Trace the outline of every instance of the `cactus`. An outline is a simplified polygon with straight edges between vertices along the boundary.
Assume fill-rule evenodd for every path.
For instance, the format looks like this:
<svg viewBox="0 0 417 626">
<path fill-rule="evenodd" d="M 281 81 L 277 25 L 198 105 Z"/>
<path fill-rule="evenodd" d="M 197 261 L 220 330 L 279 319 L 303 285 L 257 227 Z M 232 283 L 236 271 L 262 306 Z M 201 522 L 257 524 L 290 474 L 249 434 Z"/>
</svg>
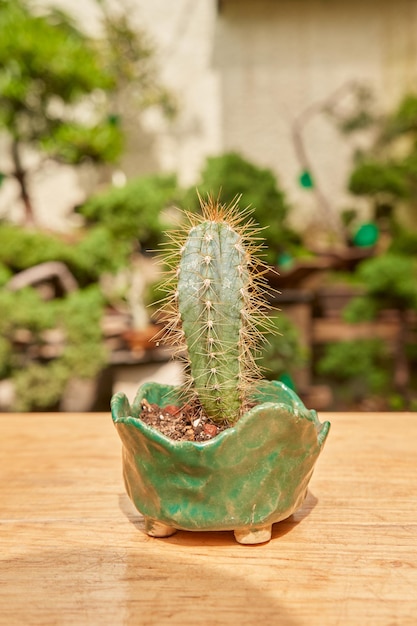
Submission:
<svg viewBox="0 0 417 626">
<path fill-rule="evenodd" d="M 175 285 L 170 298 L 170 322 L 168 326 L 168 336 L 174 335 L 175 342 L 182 351 L 185 346 L 189 377 L 186 388 L 194 391 L 207 415 L 215 422 L 234 423 L 247 408 L 252 382 L 259 378 L 260 373 L 256 361 L 257 344 L 262 335 L 259 322 L 264 316 L 262 304 L 264 265 L 252 255 L 260 249 L 257 238 L 258 230 L 248 218 L 247 211 L 238 212 L 237 200 L 227 207 L 209 197 L 207 202 L 201 201 L 202 217 L 188 215 L 189 223 L 184 233 L 174 239 L 177 245 L 177 252 L 171 259 L 171 266 L 175 275 Z"/>
</svg>

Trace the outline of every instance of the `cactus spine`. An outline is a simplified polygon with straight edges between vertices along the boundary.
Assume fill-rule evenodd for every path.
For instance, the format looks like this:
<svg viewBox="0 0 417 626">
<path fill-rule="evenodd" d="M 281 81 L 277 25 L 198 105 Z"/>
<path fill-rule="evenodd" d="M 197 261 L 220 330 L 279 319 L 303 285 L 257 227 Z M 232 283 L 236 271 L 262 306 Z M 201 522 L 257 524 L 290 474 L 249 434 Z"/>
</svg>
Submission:
<svg viewBox="0 0 417 626">
<path fill-rule="evenodd" d="M 201 201 L 203 215 L 200 219 L 192 215 L 190 227 L 180 244 L 178 266 L 174 269 L 177 281 L 172 300 L 175 312 L 171 328 L 176 327 L 179 346 L 185 342 L 190 375 L 189 386 L 194 389 L 207 415 L 214 421 L 234 423 L 245 409 L 248 392 L 251 382 L 260 376 L 254 355 L 257 341 L 261 336 L 258 329 L 257 318 L 262 315 L 260 306 L 263 272 L 253 258 L 253 252 L 259 248 L 254 235 L 257 231 L 250 222 L 242 227 L 242 222 L 248 215 L 238 214 L 236 202 L 227 208 L 209 198 L 207 203 Z"/>
</svg>

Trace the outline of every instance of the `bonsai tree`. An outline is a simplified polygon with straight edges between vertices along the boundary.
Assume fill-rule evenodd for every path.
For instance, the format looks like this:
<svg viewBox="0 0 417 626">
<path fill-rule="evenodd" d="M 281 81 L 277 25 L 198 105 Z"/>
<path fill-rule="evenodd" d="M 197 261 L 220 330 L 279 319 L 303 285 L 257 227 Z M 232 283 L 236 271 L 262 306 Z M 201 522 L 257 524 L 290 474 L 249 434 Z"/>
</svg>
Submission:
<svg viewBox="0 0 417 626">
<path fill-rule="evenodd" d="M 153 256 L 149 252 L 155 250 L 166 238 L 166 234 L 173 226 L 172 222 L 178 211 L 172 205 L 179 195 L 176 178 L 172 175 L 149 175 L 131 179 L 122 187 L 109 189 L 92 197 L 77 210 L 84 218 L 88 233 L 84 248 L 90 240 L 94 245 L 94 239 L 113 242 L 109 249 L 103 246 L 103 253 L 117 261 L 117 250 L 121 248 L 125 250 L 124 262 L 119 262 L 113 274 L 107 272 L 102 281 L 106 296 L 113 307 L 128 314 L 131 319 L 133 333 L 149 331 L 150 311 L 147 307 L 148 301 L 147 293 L 151 282 L 160 274 Z M 92 249 L 98 252 L 101 248 L 97 246 Z"/>
<path fill-rule="evenodd" d="M 394 111 L 384 115 L 369 117 L 369 124 L 373 124 L 375 129 L 374 134 L 375 139 L 369 149 L 358 154 L 357 163 L 350 176 L 349 187 L 354 194 L 367 196 L 374 199 L 376 204 L 393 203 L 406 199 L 411 200 L 415 194 L 416 183 L 415 164 L 417 156 L 416 148 L 417 126 L 417 96 L 412 93 L 405 95 Z M 403 149 L 399 151 L 398 146 L 402 143 Z"/>
<path fill-rule="evenodd" d="M 52 7 L 40 7 L 28 0 L 0 0 L 0 132 L 8 170 L 0 173 L 0 186 L 5 179 L 13 180 L 24 209 L 22 226 L 0 221 L 0 274 L 2 321 L 0 384 L 15 389 L 16 400 L 6 403 L 6 409 L 27 410 L 57 406 L 67 386 L 76 375 L 84 379 L 94 379 L 107 364 L 108 358 L 100 323 L 105 308 L 111 298 L 103 295 L 105 278 L 127 268 L 136 249 L 158 241 L 165 226 L 155 213 L 159 199 L 169 195 L 174 182 L 158 180 L 148 185 L 127 185 L 123 203 L 129 191 L 142 197 L 140 206 L 129 203 L 125 212 L 120 210 L 120 197 L 116 198 L 115 212 L 90 207 L 85 227 L 62 236 L 31 227 L 38 222 L 32 192 L 32 176 L 50 162 L 78 167 L 88 163 L 98 167 L 116 161 L 122 155 L 125 122 L 130 110 L 139 111 L 155 104 L 168 114 L 173 114 L 172 97 L 160 85 L 154 62 L 154 51 L 145 34 L 130 27 L 129 16 L 118 10 L 111 11 L 106 0 L 96 0 L 101 10 L 101 37 L 91 37 L 67 13 Z M 53 336 L 62 338 L 57 344 L 46 339 Z M 144 226 L 138 230 L 138 218 Z M 59 283 L 56 291 L 51 284 Z"/>
<path fill-rule="evenodd" d="M 370 91 L 363 86 L 358 86 L 353 90 L 351 106 L 346 109 L 333 108 L 331 112 L 340 131 L 353 142 L 352 151 L 354 158 L 353 167 L 349 175 L 348 188 L 353 195 L 367 199 L 370 206 L 370 218 L 384 231 L 388 233 L 397 249 L 404 248 L 413 253 L 417 252 L 417 234 L 414 224 L 417 183 L 416 171 L 417 155 L 417 95 L 413 93 L 405 94 L 393 111 L 381 112 L 377 107 Z M 358 220 L 351 220 L 353 225 Z"/>
<path fill-rule="evenodd" d="M 354 275 L 355 282 L 363 288 L 363 293 L 353 298 L 342 313 L 345 320 L 353 324 L 373 320 L 383 311 L 396 312 L 397 331 L 389 343 L 371 335 L 367 338 L 340 342 L 328 345 L 323 356 L 318 363 L 318 372 L 323 374 L 339 383 L 345 381 L 344 393 L 351 389 L 354 398 L 360 401 L 378 398 L 378 405 L 387 408 L 409 408 L 414 406 L 415 400 L 413 375 L 415 359 L 415 343 L 413 335 L 414 315 L 417 308 L 417 265 L 413 257 L 388 251 L 387 253 L 365 260 L 358 265 Z"/>
<path fill-rule="evenodd" d="M 62 297 L 53 300 L 45 301 L 35 288 L 28 287 L 15 291 L 4 287 L 0 293 L 0 305 L 2 312 L 0 323 L 0 379 L 9 385 L 14 399 L 10 406 L 2 407 L 8 410 L 23 411 L 45 410 L 57 407 L 68 385 L 75 378 L 79 380 L 92 381 L 107 365 L 107 352 L 104 346 L 100 323 L 104 307 L 103 297 L 95 285 L 85 289 L 76 289 Z"/>
<path fill-rule="evenodd" d="M 75 114 L 75 107 L 93 101 L 93 94 L 99 90 L 106 92 L 114 87 L 113 78 L 102 64 L 98 50 L 90 39 L 79 30 L 69 16 L 60 11 L 52 10 L 46 14 L 36 14 L 24 0 L 0 0 L 0 129 L 9 136 L 8 148 L 13 167 L 9 174 L 16 180 L 24 207 L 26 222 L 33 222 L 35 218 L 29 183 L 30 170 L 24 152 L 33 147 L 46 157 L 57 161 L 76 165 L 86 160 L 101 162 L 113 161 L 121 152 L 121 131 L 108 116 L 110 111 L 96 109 L 93 122 L 87 123 Z"/>
<path fill-rule="evenodd" d="M 174 386 L 147 383 L 140 388 L 132 407 L 123 393 L 116 394 L 111 402 L 113 419 L 124 444 L 124 471 L 128 494 L 145 517 L 146 531 L 152 536 L 168 536 L 178 528 L 193 530 L 203 529 L 234 530 L 236 539 L 243 543 L 257 543 L 270 540 L 272 523 L 288 516 L 302 504 L 315 461 L 326 438 L 329 424 L 320 424 L 314 411 L 308 411 L 293 391 L 280 382 L 263 380 L 257 360 L 258 348 L 266 318 L 264 265 L 255 255 L 262 243 L 259 233 L 245 211 L 240 212 L 236 201 L 230 205 L 222 205 L 210 197 L 201 203 L 202 216 L 188 215 L 188 223 L 184 230 L 171 238 L 175 245 L 169 252 L 171 271 L 168 299 L 164 307 L 166 315 L 166 338 L 177 347 L 185 363 L 185 379 L 182 385 Z"/>
<path fill-rule="evenodd" d="M 115 242 L 124 241 L 132 248 L 139 248 L 143 251 L 155 250 L 163 240 L 166 232 L 170 226 L 169 220 L 163 215 L 164 211 L 173 205 L 174 201 L 178 198 L 179 192 L 175 175 L 154 175 L 132 178 L 122 187 L 112 187 L 105 191 L 91 197 L 76 210 L 84 217 L 88 227 L 100 227 L 105 229 L 113 238 Z"/>
<path fill-rule="evenodd" d="M 12 165 L 11 170 L 0 174 L 0 183 L 7 175 L 16 181 L 24 208 L 25 223 L 37 222 L 31 191 L 31 175 L 49 161 L 78 166 L 89 162 L 98 165 L 115 162 L 120 156 L 123 148 L 123 116 L 127 108 L 125 103 L 134 100 L 135 113 L 152 105 L 158 105 L 168 114 L 173 114 L 174 108 L 172 96 L 159 85 L 155 68 L 152 63 L 153 51 L 144 34 L 129 27 L 127 15 L 113 15 L 106 8 L 106 4 L 97 0 L 103 11 L 103 38 L 99 40 L 88 36 L 67 13 L 53 8 L 41 12 L 34 10 L 26 0 L 0 0 L 0 130 L 7 138 L 6 148 Z M 28 154 L 36 154 L 36 159 L 27 159 Z"/>
<path fill-rule="evenodd" d="M 397 310 L 398 322 L 398 332 L 395 339 L 393 349 L 393 383 L 394 389 L 403 399 L 405 406 L 410 406 L 411 396 L 411 367 L 409 353 L 409 339 L 411 335 L 411 325 L 410 312 L 417 310 L 417 266 L 414 258 L 393 253 L 389 253 L 364 261 L 358 266 L 357 273 L 358 278 L 365 287 L 367 293 L 354 299 L 347 308 L 345 315 L 348 321 L 355 322 L 372 319 L 383 309 Z"/>
</svg>

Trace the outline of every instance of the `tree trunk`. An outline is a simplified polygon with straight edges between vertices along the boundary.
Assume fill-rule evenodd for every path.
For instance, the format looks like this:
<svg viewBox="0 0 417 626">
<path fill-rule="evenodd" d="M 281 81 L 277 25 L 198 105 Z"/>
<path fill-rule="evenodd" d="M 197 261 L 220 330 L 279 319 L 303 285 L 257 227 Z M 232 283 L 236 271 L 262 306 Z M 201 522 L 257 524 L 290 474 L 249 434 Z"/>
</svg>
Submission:
<svg viewBox="0 0 417 626">
<path fill-rule="evenodd" d="M 410 368 L 406 352 L 407 336 L 408 330 L 407 311 L 403 310 L 398 310 L 399 322 L 399 327 L 395 345 L 394 364 L 394 385 L 398 393 L 402 395 L 406 403 L 406 407 L 409 407 L 410 395 L 409 391 L 410 375 Z"/>
<path fill-rule="evenodd" d="M 20 156 L 20 146 L 18 140 L 14 139 L 12 143 L 12 156 L 14 167 L 13 175 L 18 182 L 20 193 L 20 197 L 23 203 L 24 208 L 25 222 L 28 226 L 35 223 L 33 207 L 28 189 L 27 178 L 27 173 L 23 167 Z"/>
</svg>

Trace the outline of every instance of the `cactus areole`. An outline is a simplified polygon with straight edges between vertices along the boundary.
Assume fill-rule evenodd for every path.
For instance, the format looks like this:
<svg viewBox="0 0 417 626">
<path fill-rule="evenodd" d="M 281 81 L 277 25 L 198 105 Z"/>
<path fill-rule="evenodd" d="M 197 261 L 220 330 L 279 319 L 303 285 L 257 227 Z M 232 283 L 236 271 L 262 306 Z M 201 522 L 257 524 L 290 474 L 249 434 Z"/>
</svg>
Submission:
<svg viewBox="0 0 417 626">
<path fill-rule="evenodd" d="M 184 241 L 179 245 L 179 261 L 175 271 L 177 281 L 174 291 L 173 302 L 179 326 L 179 344 L 185 342 L 189 373 L 188 388 L 194 390 L 208 416 L 215 422 L 234 423 L 246 409 L 248 394 L 253 380 L 259 377 L 254 354 L 260 336 L 259 323 L 262 316 L 260 306 L 263 272 L 258 268 L 263 265 L 253 258 L 253 251 L 257 249 L 255 238 L 256 229 L 251 226 L 239 227 L 242 218 L 238 217 L 235 204 L 230 207 L 223 207 L 210 200 L 206 203 L 202 202 L 203 215 L 200 221 L 191 226 Z"/>
</svg>

